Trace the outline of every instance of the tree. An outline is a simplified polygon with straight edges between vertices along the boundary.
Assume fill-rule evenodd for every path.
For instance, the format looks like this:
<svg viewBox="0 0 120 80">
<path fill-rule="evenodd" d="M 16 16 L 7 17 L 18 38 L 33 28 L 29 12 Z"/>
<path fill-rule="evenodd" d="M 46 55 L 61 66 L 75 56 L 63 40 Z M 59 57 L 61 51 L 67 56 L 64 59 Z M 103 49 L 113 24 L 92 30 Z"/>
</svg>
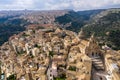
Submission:
<svg viewBox="0 0 120 80">
<path fill-rule="evenodd" d="M 109 35 L 108 36 L 108 41 L 110 41 L 109 45 L 113 48 L 113 49 L 118 50 L 120 49 L 120 30 L 114 30 L 116 31 L 111 31 Z"/>
<path fill-rule="evenodd" d="M 9 80 L 16 80 L 16 76 L 13 74 L 11 75 L 6 79 Z"/>
</svg>

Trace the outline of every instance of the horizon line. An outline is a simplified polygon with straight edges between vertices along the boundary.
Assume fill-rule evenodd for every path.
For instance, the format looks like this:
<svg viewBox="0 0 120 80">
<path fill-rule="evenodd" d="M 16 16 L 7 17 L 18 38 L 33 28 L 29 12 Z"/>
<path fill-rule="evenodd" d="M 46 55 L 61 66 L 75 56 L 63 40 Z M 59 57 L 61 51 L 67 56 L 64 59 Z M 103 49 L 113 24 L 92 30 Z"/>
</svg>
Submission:
<svg viewBox="0 0 120 80">
<path fill-rule="evenodd" d="M 1 11 L 58 11 L 56 10 L 61 11 L 63 10 L 64 12 L 64 10 L 68 11 L 66 10 L 71 11 L 84 11 L 97 10 L 101 10 L 114 9 L 120 9 L 120 8 L 99 8 L 97 9 L 90 9 L 80 10 L 68 9 L 56 9 L 50 10 L 52 9 L 48 10 L 46 10 L 42 9 L 44 10 L 40 9 L 6 9 L 0 10 Z"/>
</svg>

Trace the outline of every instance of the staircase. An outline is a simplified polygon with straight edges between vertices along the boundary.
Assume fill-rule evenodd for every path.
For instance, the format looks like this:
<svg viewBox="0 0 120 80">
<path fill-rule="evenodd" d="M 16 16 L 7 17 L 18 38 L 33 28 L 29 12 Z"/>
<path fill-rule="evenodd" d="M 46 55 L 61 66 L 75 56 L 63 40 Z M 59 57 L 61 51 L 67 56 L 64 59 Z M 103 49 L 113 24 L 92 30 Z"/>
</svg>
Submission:
<svg viewBox="0 0 120 80">
<path fill-rule="evenodd" d="M 93 57 L 92 60 L 93 66 L 98 70 L 104 70 L 104 66 L 103 62 L 100 57 Z"/>
</svg>

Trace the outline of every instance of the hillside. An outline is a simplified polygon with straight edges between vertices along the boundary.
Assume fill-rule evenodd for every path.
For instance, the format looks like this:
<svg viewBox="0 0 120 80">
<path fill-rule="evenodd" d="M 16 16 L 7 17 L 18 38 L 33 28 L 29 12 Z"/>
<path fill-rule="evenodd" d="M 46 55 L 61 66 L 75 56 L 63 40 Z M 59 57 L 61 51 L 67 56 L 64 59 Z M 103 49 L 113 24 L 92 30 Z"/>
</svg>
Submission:
<svg viewBox="0 0 120 80">
<path fill-rule="evenodd" d="M 102 9 L 97 9 L 99 10 L 94 10 L 80 11 L 76 12 L 72 10 L 62 10 L 44 11 L 30 11 L 26 10 L 20 11 L 0 11 L 0 45 L 1 45 L 8 40 L 11 35 L 16 34 L 20 32 L 25 30 L 27 25 L 34 24 L 38 24 L 42 25 L 44 24 L 49 25 L 53 25 L 59 27 L 65 28 L 65 29 L 73 31 L 79 33 L 80 30 L 83 26 L 83 31 L 84 31 L 86 36 L 88 37 L 94 32 L 101 44 L 106 44 L 113 48 L 118 50 L 120 45 L 119 40 L 119 33 L 118 35 L 120 28 L 120 9 L 106 9 L 108 10 Z M 116 33 L 113 33 L 114 32 Z"/>
<path fill-rule="evenodd" d="M 102 9 L 98 10 L 94 10 L 82 11 L 77 11 L 79 12 L 72 11 L 62 16 L 60 16 L 56 18 L 56 22 L 64 28 L 66 28 L 67 29 L 78 33 L 83 26 L 83 30 L 86 36 L 88 37 L 93 33 L 95 32 L 95 36 L 96 35 L 98 40 L 101 41 L 100 44 L 107 44 L 108 46 L 113 48 L 114 49 L 120 50 L 118 49 L 120 49 L 119 45 L 120 47 L 119 39 L 120 41 L 119 37 L 120 33 L 119 35 L 120 25 L 120 9 Z M 114 32 L 116 33 L 113 33 Z"/>
<path fill-rule="evenodd" d="M 55 17 L 64 15 L 65 14 L 69 11 L 67 10 L 62 10 L 46 11 L 38 11 L 26 10 L 22 10 L 20 11 L 0 11 L 0 44 L 1 46 L 4 42 L 8 41 L 9 37 L 13 35 L 14 34 L 16 34 L 25 30 L 28 25 L 33 24 L 54 24 Z"/>
<path fill-rule="evenodd" d="M 119 37 L 120 39 L 119 35 L 120 35 L 119 31 L 120 33 L 120 9 L 109 9 L 107 10 L 102 12 L 98 14 L 89 21 L 89 23 L 84 26 L 84 30 L 87 36 L 88 36 L 92 33 L 95 32 L 96 36 L 99 37 L 99 40 L 107 41 L 105 43 L 109 45 L 111 47 L 115 49 L 120 49 L 119 45 L 120 47 L 119 39 L 120 41 Z"/>
<path fill-rule="evenodd" d="M 82 11 L 74 12 L 76 11 L 71 11 L 68 13 L 62 16 L 57 17 L 55 20 L 55 22 L 56 22 L 64 28 L 65 28 L 72 31 L 77 32 L 79 32 L 81 27 L 82 27 L 86 24 L 87 24 L 88 21 L 94 16 L 104 10 L 102 9 L 98 10 L 92 10 Z"/>
<path fill-rule="evenodd" d="M 27 21 L 23 19 L 18 18 L 14 18 L 19 16 L 8 16 L 6 17 L 1 17 L 0 20 L 0 44 L 1 46 L 4 42 L 8 41 L 9 37 L 13 35 L 14 34 L 16 34 L 20 32 L 25 30 L 25 27 L 23 26 L 27 25 Z"/>
</svg>

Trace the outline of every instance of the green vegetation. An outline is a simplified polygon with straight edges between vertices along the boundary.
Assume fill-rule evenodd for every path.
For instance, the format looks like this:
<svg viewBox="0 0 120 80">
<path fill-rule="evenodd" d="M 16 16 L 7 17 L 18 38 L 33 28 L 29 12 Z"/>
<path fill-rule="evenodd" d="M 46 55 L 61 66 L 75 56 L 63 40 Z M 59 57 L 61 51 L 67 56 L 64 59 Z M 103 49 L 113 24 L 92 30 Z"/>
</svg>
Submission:
<svg viewBox="0 0 120 80">
<path fill-rule="evenodd" d="M 107 40 L 110 42 L 106 42 L 109 44 L 107 45 L 113 48 L 113 49 L 118 50 L 120 49 L 120 30 L 114 30 L 116 31 L 111 31 L 110 34 L 109 33 Z"/>
<path fill-rule="evenodd" d="M 26 37 L 31 35 L 24 33 L 23 32 L 22 36 Z"/>
<path fill-rule="evenodd" d="M 33 58 L 34 58 L 33 54 L 31 53 L 30 52 L 30 57 Z"/>
<path fill-rule="evenodd" d="M 35 44 L 34 47 L 39 48 L 40 48 L 42 47 L 37 44 Z"/>
<path fill-rule="evenodd" d="M 74 66 L 70 66 L 68 70 L 75 71 L 76 71 L 76 67 Z"/>
<path fill-rule="evenodd" d="M 99 41 L 103 40 L 103 41 L 107 43 L 107 45 L 113 49 L 118 50 L 120 49 L 120 42 L 119 44 L 120 40 L 119 37 L 120 23 L 120 10 L 119 12 L 115 12 L 113 13 L 105 11 L 108 13 L 108 14 L 104 16 L 100 17 L 96 17 L 95 19 L 93 18 L 94 19 L 90 21 L 90 23 L 86 25 L 83 29 L 84 31 L 86 36 L 90 36 L 91 34 L 91 33 L 95 32 L 95 36 L 98 37 L 99 37 Z M 107 33 L 111 33 L 109 35 L 109 37 Z"/>
<path fill-rule="evenodd" d="M 66 80 L 66 76 L 67 75 L 63 74 L 58 77 L 54 77 L 54 80 Z"/>
<path fill-rule="evenodd" d="M 120 9 L 112 9 L 108 10 L 96 10 L 80 11 L 76 12 L 74 11 L 70 11 L 66 14 L 62 16 L 56 17 L 54 21 L 60 24 L 65 26 L 62 26 L 67 29 L 78 33 L 79 32 L 81 27 L 83 27 L 83 31 L 84 31 L 86 36 L 88 37 L 94 32 L 95 32 L 95 36 L 97 37 L 99 41 L 105 42 L 111 47 L 114 49 L 118 50 L 120 49 L 119 44 L 119 39 L 118 37 L 114 37 L 113 35 L 114 35 L 118 36 L 117 33 L 113 34 L 113 30 L 119 32 L 116 30 L 120 30 Z M 19 18 L 19 16 L 21 15 L 15 15 L 17 16 L 12 16 L 0 17 L 0 44 L 1 46 L 4 42 L 8 41 L 9 37 L 13 35 L 14 34 L 18 34 L 20 32 L 25 30 L 27 28 L 23 27 L 29 24 L 26 20 Z M 40 29 L 44 29 L 44 27 L 43 26 L 39 26 L 36 28 Z M 60 34 L 60 36 L 64 38 L 65 34 Z M 68 24 L 66 28 L 66 24 L 68 23 L 72 23 L 69 25 Z M 28 36 L 30 35 L 23 34 L 23 36 Z M 50 52 L 50 55 L 53 56 L 54 54 Z M 106 33 L 110 33 L 110 35 L 106 35 Z M 35 46 L 39 48 L 41 46 L 37 46 L 37 45 Z M 110 37 L 112 34 L 113 37 L 114 38 Z M 34 33 L 35 33 L 34 29 L 33 32 Z M 104 14 L 108 13 L 107 14 L 107 15 Z M 101 13 L 103 14 L 98 14 Z M 18 17 L 18 18 L 14 18 L 17 17 Z M 117 44 L 116 42 L 117 40 Z"/>
<path fill-rule="evenodd" d="M 18 34 L 20 32 L 25 30 L 25 27 L 23 27 L 29 23 L 25 20 L 18 18 L 13 19 L 15 18 L 13 17 L 19 17 L 19 15 L 16 16 L 10 16 L 4 17 L 0 17 L 0 44 L 1 46 L 4 42 L 8 41 L 9 37 L 13 35 L 14 34 Z"/>
<path fill-rule="evenodd" d="M 33 33 L 35 33 L 35 30 L 33 30 Z"/>
<path fill-rule="evenodd" d="M 59 77 L 55 78 L 53 79 L 55 80 L 66 80 L 66 78 L 62 78 Z"/>
<path fill-rule="evenodd" d="M 95 20 L 91 21 L 90 23 L 85 26 L 87 27 L 84 27 L 84 29 L 87 35 L 88 35 L 93 32 L 97 33 L 96 34 L 96 36 L 105 36 L 107 31 L 108 33 L 110 31 L 119 29 L 120 31 L 120 25 L 119 27 L 120 21 L 120 12 L 118 13 L 110 13 L 107 15 L 97 19 L 97 22 L 95 17 Z"/>
<path fill-rule="evenodd" d="M 16 76 L 13 74 L 14 75 L 10 75 L 7 79 L 8 80 L 16 80 Z"/>
<path fill-rule="evenodd" d="M 66 29 L 78 32 L 83 25 L 84 24 L 83 20 L 84 22 L 84 17 L 79 15 L 79 14 L 73 11 L 69 12 L 70 13 L 63 15 L 65 16 L 61 16 L 56 18 L 56 22 L 59 22 L 57 23 L 65 25 L 66 23 L 70 23 L 71 21 L 71 25 L 68 27 Z"/>
<path fill-rule="evenodd" d="M 49 56 L 52 56 L 52 58 L 55 53 L 52 51 L 49 51 Z"/>
<path fill-rule="evenodd" d="M 46 29 L 42 26 L 39 26 L 36 28 L 41 29 Z"/>
<path fill-rule="evenodd" d="M 101 12 L 102 11 L 104 10 L 90 10 L 88 11 L 79 11 L 77 12 L 71 11 L 67 14 L 66 14 L 63 16 L 58 17 L 54 20 L 60 24 L 66 25 L 64 24 L 72 22 L 70 23 L 72 24 L 65 29 L 67 29 L 75 32 L 79 32 L 81 27 L 83 27 L 87 22 L 88 21 L 92 18 L 90 17 L 96 14 Z"/>
<path fill-rule="evenodd" d="M 24 54 L 26 52 L 22 50 L 20 51 L 18 51 L 17 54 L 20 55 Z"/>
<path fill-rule="evenodd" d="M 119 9 L 111 9 L 109 10 L 96 10 L 80 11 L 77 12 L 71 11 L 67 14 L 66 14 L 63 16 L 57 17 L 56 19 L 56 23 L 57 21 L 60 25 L 61 24 L 65 25 L 66 23 L 70 23 L 72 24 L 65 29 L 67 29 L 75 32 L 79 32 L 81 27 L 83 27 L 83 30 L 86 36 L 86 37 L 90 37 L 93 32 L 95 32 L 95 35 L 99 41 L 104 42 L 106 42 L 99 45 L 103 45 L 103 44 L 107 43 L 107 45 L 111 47 L 113 49 L 118 50 L 120 49 L 119 45 L 120 46 L 119 34 L 117 30 L 120 30 L 120 13 Z M 107 33 L 111 33 L 110 34 L 108 37 Z M 103 15 L 105 14 L 107 13 L 107 15 Z M 101 13 L 103 14 L 98 14 Z M 114 34 L 113 32 L 114 29 Z M 63 27 L 65 27 L 64 25 Z"/>
</svg>

